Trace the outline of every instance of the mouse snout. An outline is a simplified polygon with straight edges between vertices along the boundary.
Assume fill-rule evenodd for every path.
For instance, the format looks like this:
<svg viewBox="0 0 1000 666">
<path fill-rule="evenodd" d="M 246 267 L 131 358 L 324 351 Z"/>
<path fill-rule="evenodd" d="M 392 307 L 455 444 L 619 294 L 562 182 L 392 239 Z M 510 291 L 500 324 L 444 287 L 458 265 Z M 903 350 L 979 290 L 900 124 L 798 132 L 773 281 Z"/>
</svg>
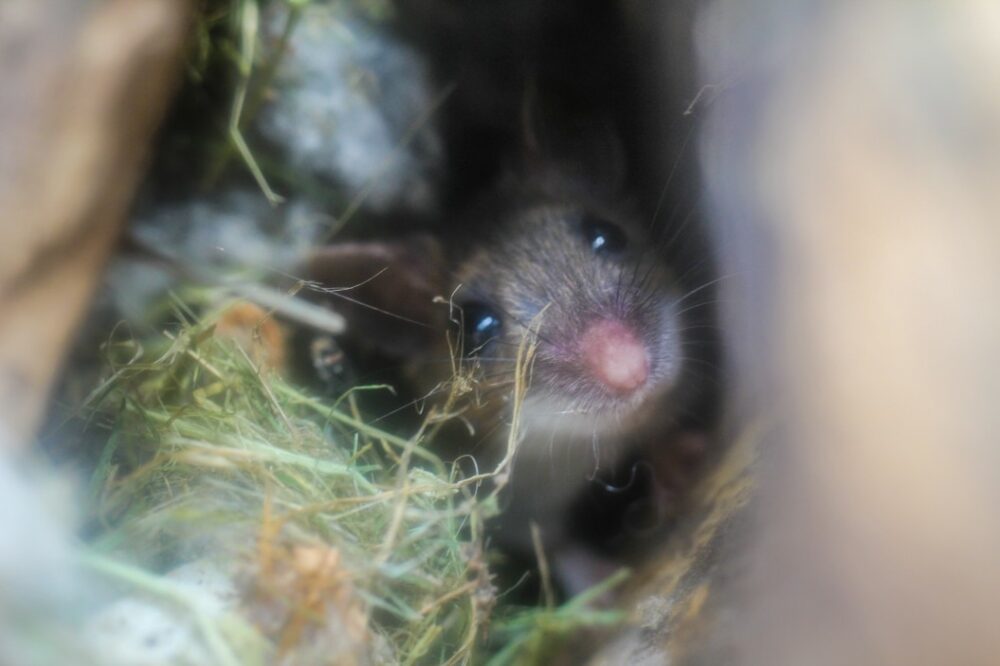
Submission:
<svg viewBox="0 0 1000 666">
<path fill-rule="evenodd" d="M 586 328 L 580 338 L 579 346 L 582 363 L 593 379 L 612 392 L 623 394 L 630 394 L 645 384 L 649 375 L 650 364 L 648 350 L 632 328 L 617 320 L 610 319 L 599 321 Z"/>
</svg>

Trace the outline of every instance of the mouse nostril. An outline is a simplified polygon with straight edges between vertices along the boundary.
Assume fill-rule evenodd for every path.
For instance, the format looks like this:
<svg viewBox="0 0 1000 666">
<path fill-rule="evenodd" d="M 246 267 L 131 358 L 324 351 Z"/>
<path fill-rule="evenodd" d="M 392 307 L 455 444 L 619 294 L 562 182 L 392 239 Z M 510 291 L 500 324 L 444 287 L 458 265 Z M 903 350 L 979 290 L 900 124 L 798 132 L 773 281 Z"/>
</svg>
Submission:
<svg viewBox="0 0 1000 666">
<path fill-rule="evenodd" d="M 646 347 L 629 327 L 616 320 L 603 320 L 586 329 L 580 339 L 580 350 L 583 363 L 594 378 L 611 390 L 622 393 L 629 393 L 639 388 L 646 382 L 649 372 L 649 358 Z"/>
</svg>

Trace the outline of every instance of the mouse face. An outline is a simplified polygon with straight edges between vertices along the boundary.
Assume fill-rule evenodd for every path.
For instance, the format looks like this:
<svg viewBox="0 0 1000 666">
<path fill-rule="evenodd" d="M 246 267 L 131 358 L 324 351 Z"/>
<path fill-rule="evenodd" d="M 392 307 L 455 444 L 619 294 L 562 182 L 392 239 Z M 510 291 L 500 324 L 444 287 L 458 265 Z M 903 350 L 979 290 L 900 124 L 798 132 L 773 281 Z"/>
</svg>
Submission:
<svg viewBox="0 0 1000 666">
<path fill-rule="evenodd" d="M 462 413 L 480 437 L 503 432 L 510 415 L 518 350 L 527 338 L 535 351 L 521 416 L 527 439 L 590 447 L 593 441 L 608 449 L 643 427 L 650 417 L 669 419 L 671 395 L 681 382 L 684 342 L 680 293 L 675 279 L 641 216 L 552 176 L 502 187 L 466 214 L 468 236 L 452 239 L 409 237 L 392 242 L 342 243 L 319 252 L 307 272 L 330 288 L 351 287 L 333 305 L 348 317 L 354 337 L 389 354 L 403 356 L 418 393 L 430 396 L 446 394 L 454 354 L 464 356 L 475 381 L 475 403 Z"/>
<path fill-rule="evenodd" d="M 678 379 L 682 359 L 677 293 L 652 240 L 639 223 L 623 214 L 588 204 L 555 200 L 539 201 L 508 211 L 485 240 L 458 262 L 453 274 L 457 318 L 463 334 L 462 353 L 479 361 L 483 387 L 493 395 L 510 395 L 517 349 L 527 335 L 536 346 L 531 379 L 524 406 L 524 426 L 551 436 L 578 435 L 586 440 L 629 429 L 632 417 L 646 405 L 669 393 Z"/>
</svg>

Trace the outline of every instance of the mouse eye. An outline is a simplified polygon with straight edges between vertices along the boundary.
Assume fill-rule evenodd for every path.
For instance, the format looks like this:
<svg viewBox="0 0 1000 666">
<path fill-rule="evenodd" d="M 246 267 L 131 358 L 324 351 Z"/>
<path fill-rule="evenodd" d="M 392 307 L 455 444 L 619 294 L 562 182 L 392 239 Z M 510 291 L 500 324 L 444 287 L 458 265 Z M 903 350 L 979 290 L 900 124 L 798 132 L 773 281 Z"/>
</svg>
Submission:
<svg viewBox="0 0 1000 666">
<path fill-rule="evenodd" d="M 599 255 L 617 253 L 625 249 L 628 242 L 624 233 L 616 224 L 597 218 L 585 217 L 582 223 L 582 229 L 588 244 L 594 253 Z"/>
<path fill-rule="evenodd" d="M 496 309 L 482 302 L 470 302 L 462 306 L 462 319 L 464 327 L 464 346 L 466 353 L 471 354 L 477 353 L 487 344 L 499 336 L 502 326 L 502 320 Z"/>
</svg>

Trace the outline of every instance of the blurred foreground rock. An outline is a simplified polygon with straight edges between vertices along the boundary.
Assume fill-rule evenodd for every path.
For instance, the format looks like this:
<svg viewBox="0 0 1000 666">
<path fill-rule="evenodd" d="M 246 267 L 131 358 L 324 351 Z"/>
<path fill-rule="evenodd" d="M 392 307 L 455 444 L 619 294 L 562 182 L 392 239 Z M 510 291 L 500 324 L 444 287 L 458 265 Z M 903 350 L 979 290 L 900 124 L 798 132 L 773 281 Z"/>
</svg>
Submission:
<svg viewBox="0 0 1000 666">
<path fill-rule="evenodd" d="M 0 216 L 0 398 L 0 420 L 11 430 L 13 441 L 28 441 L 40 417 L 51 383 L 113 245 L 142 171 L 149 144 L 173 90 L 188 17 L 188 3 L 177 0 L 109 0 L 87 3 L 58 0 L 8 0 L 0 6 L 0 79 L 5 83 L 0 98 Z"/>
<path fill-rule="evenodd" d="M 603 664 L 908 664 L 995 664 L 1000 650 L 995 608 L 1000 594 L 1000 454 L 995 442 L 1000 426 L 1000 299 L 1000 71 L 1000 6 L 996 2 L 922 3 L 888 0 L 863 4 L 721 0 L 707 5 L 696 28 L 705 84 L 697 112 L 706 114 L 701 156 L 725 272 L 740 276 L 723 284 L 728 330 L 738 371 L 736 403 L 744 415 L 762 411 L 781 415 L 761 444 L 754 501 L 743 510 L 724 492 L 690 516 L 695 526 L 679 530 L 635 600 L 633 624 L 594 661 Z M 724 549 L 698 548 L 710 534 Z"/>
</svg>

